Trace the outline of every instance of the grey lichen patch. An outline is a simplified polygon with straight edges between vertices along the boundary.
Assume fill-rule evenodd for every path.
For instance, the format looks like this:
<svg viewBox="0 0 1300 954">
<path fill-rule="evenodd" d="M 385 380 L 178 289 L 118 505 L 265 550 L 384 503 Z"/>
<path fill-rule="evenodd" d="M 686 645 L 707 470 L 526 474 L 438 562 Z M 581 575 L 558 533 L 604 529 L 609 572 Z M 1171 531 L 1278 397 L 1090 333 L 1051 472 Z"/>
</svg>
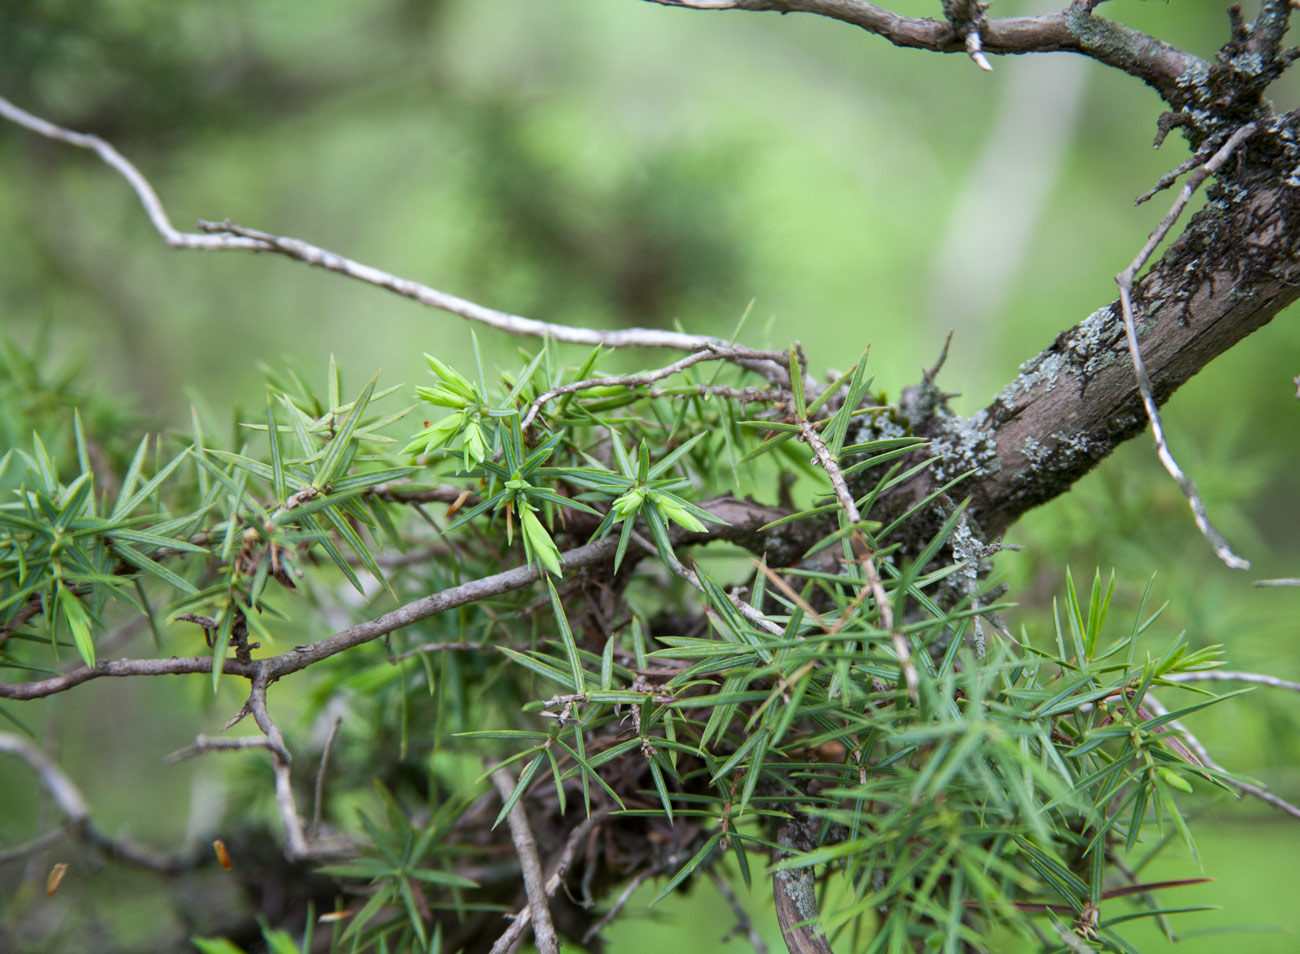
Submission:
<svg viewBox="0 0 1300 954">
<path fill-rule="evenodd" d="M 1019 374 L 1002 391 L 994 403 L 1005 411 L 1013 409 L 1021 397 L 1042 392 L 1050 392 L 1063 383 L 1090 378 L 1120 359 L 1116 349 L 1123 331 L 1109 305 L 1094 312 L 1072 329 L 1062 334 L 1048 349 L 1021 365 Z"/>
<path fill-rule="evenodd" d="M 971 418 L 952 418 L 947 420 L 931 439 L 930 451 L 936 459 L 933 468 L 934 477 L 940 484 L 966 474 L 979 478 L 994 475 L 1001 469 L 994 432 L 982 426 L 986 419 L 985 411 Z"/>
<path fill-rule="evenodd" d="M 811 868 L 799 868 L 795 869 L 779 869 L 775 874 L 795 908 L 800 920 L 816 920 L 819 916 L 816 894 L 816 883 Z"/>
<path fill-rule="evenodd" d="M 1045 445 L 1032 436 L 1026 436 L 1022 442 L 1020 452 L 1032 468 L 1040 466 L 1049 458 L 1051 452 Z"/>
<path fill-rule="evenodd" d="M 1208 92 L 1208 87 L 1211 69 L 1210 64 L 1205 61 L 1197 59 L 1189 62 L 1187 67 L 1175 80 L 1175 84 L 1182 89 L 1197 91 L 1196 100 L 1205 99 Z"/>
</svg>

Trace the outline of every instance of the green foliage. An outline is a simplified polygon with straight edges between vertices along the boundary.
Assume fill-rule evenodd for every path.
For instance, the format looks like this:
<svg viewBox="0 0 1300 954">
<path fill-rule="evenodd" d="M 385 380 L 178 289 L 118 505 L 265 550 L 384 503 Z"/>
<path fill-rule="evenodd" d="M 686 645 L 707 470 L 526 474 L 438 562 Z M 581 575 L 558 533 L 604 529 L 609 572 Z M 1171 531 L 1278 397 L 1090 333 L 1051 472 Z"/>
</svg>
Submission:
<svg viewBox="0 0 1300 954">
<path fill-rule="evenodd" d="M 1218 666 L 1218 651 L 1152 645 L 1153 613 L 1117 637 L 1107 620 L 1115 581 L 1081 594 L 1069 577 L 1053 633 L 999 637 L 985 655 L 970 634 L 978 618 L 1005 608 L 955 584 L 962 566 L 943 562 L 944 545 L 965 516 L 959 505 L 910 556 L 887 537 L 900 523 L 831 521 L 836 505 L 821 471 L 802 509 L 762 530 L 750 527 L 751 560 L 702 556 L 690 569 L 678 554 L 728 527 L 707 502 L 732 488 L 732 467 L 775 486 L 796 447 L 786 409 L 818 431 L 868 509 L 898 477 L 897 455 L 916 446 L 905 438 L 847 444 L 850 420 L 869 392 L 863 360 L 820 395 L 739 389 L 738 368 L 647 385 L 592 379 L 599 351 L 577 367 L 560 367 L 545 348 L 490 386 L 481 364 L 475 381 L 429 356 L 438 383 L 418 396 L 453 413 L 397 447 L 408 409 L 381 412 L 374 378 L 349 401 L 332 362 L 323 400 L 293 375 L 269 377 L 265 416 L 240 427 L 241 444 L 221 449 L 204 433 L 141 442 L 121 473 L 97 474 L 77 423 L 74 461 L 57 462 L 39 438 L 7 454 L 0 475 L 17 487 L 0 509 L 1 664 L 23 675 L 47 672 L 69 644 L 90 664 L 114 617 L 130 612 L 201 621 L 216 661 L 253 659 L 249 631 L 279 643 L 297 591 L 332 606 L 343 583 L 362 594 L 361 619 L 523 561 L 542 570 L 543 589 L 500 586 L 467 605 L 388 634 L 384 652 L 363 648 L 319 661 L 306 677 L 312 713 L 346 696 L 368 713 L 346 724 L 343 760 L 354 779 L 327 798 L 326 813 L 361 845 L 361 857 L 321 869 L 357 899 L 334 941 L 336 950 L 437 950 L 455 925 L 509 905 L 513 894 L 480 874 L 503 838 L 499 824 L 521 800 L 535 824 L 564 829 L 602 805 L 614 826 L 666 825 L 672 850 L 628 849 L 601 876 L 612 882 L 644 869 L 666 875 L 660 898 L 728 856 L 747 882 L 760 870 L 811 869 L 844 884 L 822 927 L 865 951 L 977 949 L 993 925 L 1050 951 L 1074 937 L 1101 951 L 1132 951 L 1119 928 L 1134 917 L 1166 918 L 1150 891 L 1136 911 L 1100 916 L 1118 867 L 1175 839 L 1194 845 L 1183 795 L 1226 789 L 1221 771 L 1203 765 L 1169 731 L 1171 723 L 1218 701 L 1210 694 L 1168 713 L 1147 704 L 1172 675 Z M 605 538 L 620 528 L 602 578 L 564 572 L 564 552 Z M 518 778 L 510 798 L 485 816 L 475 775 L 506 765 Z M 798 565 L 769 568 L 762 555 L 779 541 L 800 540 Z M 812 848 L 792 846 L 781 832 L 791 822 L 813 831 Z M 918 671 L 914 692 L 907 686 L 901 643 Z M 226 941 L 195 939 L 201 951 L 235 951 Z M 271 949 L 294 949 L 287 936 L 267 934 Z M 430 500 L 452 504 L 442 517 L 423 509 Z"/>
</svg>

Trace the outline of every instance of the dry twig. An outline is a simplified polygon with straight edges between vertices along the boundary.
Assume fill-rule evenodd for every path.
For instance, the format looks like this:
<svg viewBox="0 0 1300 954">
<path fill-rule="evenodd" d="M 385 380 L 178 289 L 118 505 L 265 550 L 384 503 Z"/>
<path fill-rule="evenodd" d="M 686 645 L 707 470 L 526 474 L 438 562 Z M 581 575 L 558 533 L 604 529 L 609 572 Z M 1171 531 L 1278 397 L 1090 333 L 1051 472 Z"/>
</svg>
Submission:
<svg viewBox="0 0 1300 954">
<path fill-rule="evenodd" d="M 148 179 L 112 145 L 100 137 L 66 129 L 24 110 L 0 96 L 0 116 L 51 140 L 92 151 L 124 178 L 136 194 L 151 223 L 169 248 L 210 250 L 233 250 L 274 253 L 378 287 L 419 303 L 513 335 L 545 338 L 566 343 L 615 348 L 638 347 L 697 352 L 715 349 L 734 350 L 729 342 L 719 338 L 658 329 L 630 328 L 607 331 L 566 326 L 498 311 L 348 258 L 298 239 L 239 226 L 229 221 L 217 222 L 199 220 L 200 233 L 182 232 L 174 227 L 161 201 Z M 752 368 L 778 384 L 786 380 L 786 372 L 779 362 L 737 357 L 737 363 Z"/>
<path fill-rule="evenodd" d="M 874 564 L 874 556 L 863 534 L 857 529 L 862 522 L 862 518 L 837 462 L 812 424 L 807 421 L 800 421 L 801 438 L 813 449 L 815 458 L 830 479 L 838 504 L 852 529 L 850 539 L 879 612 L 882 626 L 888 631 L 910 696 L 916 699 L 919 683 L 919 678 L 906 637 L 895 626 L 892 605 Z"/>
<path fill-rule="evenodd" d="M 1123 323 L 1140 395 L 1150 423 L 1158 457 L 1169 474 L 1175 479 L 1188 501 L 1198 528 L 1210 543 L 1219 559 L 1232 569 L 1249 569 L 1250 563 L 1234 554 L 1223 536 L 1210 522 L 1203 502 L 1195 485 L 1181 469 L 1168 448 L 1152 384 L 1141 355 L 1131 295 L 1134 277 L 1168 233 L 1195 191 L 1206 178 L 1218 171 L 1237 147 L 1255 132 L 1256 124 L 1252 122 L 1239 127 L 1209 160 L 1189 177 L 1169 211 L 1127 268 L 1115 277 L 1119 286 Z"/>
<path fill-rule="evenodd" d="M 559 954 L 559 943 L 551 917 L 537 848 L 521 798 L 515 801 L 507 815 L 507 820 L 520 863 L 536 942 L 540 954 Z M 506 769 L 500 768 L 491 773 L 491 779 L 503 801 L 510 801 L 516 782 Z M 503 939 L 499 939 L 492 949 L 492 954 L 505 954 L 512 944 L 502 944 Z"/>
</svg>

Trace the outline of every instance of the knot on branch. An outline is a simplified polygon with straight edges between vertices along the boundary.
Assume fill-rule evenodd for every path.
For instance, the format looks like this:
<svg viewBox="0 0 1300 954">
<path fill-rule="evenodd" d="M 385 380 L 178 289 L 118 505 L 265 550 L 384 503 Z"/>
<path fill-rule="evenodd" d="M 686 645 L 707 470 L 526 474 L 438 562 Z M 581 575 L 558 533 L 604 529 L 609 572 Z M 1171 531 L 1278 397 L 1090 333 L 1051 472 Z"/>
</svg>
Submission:
<svg viewBox="0 0 1300 954">
<path fill-rule="evenodd" d="M 1259 16 L 1253 21 L 1246 22 L 1239 4 L 1229 6 L 1230 38 L 1216 53 L 1214 62 L 1187 71 L 1178 81 L 1186 95 L 1185 109 L 1174 115 L 1187 117 L 1174 124 L 1183 126 L 1189 145 L 1198 150 L 1209 140 L 1224 140 L 1231 131 L 1249 122 L 1267 121 L 1272 115 L 1272 107 L 1263 94 L 1300 56 L 1300 50 L 1283 48 L 1282 42 L 1289 24 L 1291 0 L 1264 0 Z M 1169 131 L 1162 123 L 1161 132 Z"/>
<path fill-rule="evenodd" d="M 992 67 L 983 52 L 982 32 L 986 29 L 987 19 L 985 12 L 990 4 L 976 0 L 942 0 L 945 17 L 965 46 L 969 56 L 982 70 L 991 71 Z"/>
</svg>

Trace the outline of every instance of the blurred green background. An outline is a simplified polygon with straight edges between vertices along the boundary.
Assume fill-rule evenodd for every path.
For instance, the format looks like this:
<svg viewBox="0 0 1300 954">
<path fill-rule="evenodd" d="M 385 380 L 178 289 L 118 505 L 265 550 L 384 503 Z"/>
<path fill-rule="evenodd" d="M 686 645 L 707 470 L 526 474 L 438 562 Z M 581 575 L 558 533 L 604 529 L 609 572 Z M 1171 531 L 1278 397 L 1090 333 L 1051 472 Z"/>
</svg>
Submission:
<svg viewBox="0 0 1300 954">
<path fill-rule="evenodd" d="M 151 179 L 181 229 L 201 216 L 291 235 L 496 308 L 551 321 L 603 327 L 649 325 L 728 335 L 747 311 L 746 343 L 779 347 L 800 339 L 814 368 L 847 368 L 868 345 L 878 387 L 894 396 L 934 360 L 949 328 L 955 347 L 940 380 L 960 413 L 974 412 L 1060 331 L 1114 299 L 1114 279 L 1167 208 L 1167 196 L 1136 209 L 1131 200 L 1187 155 L 1177 136 L 1151 150 L 1159 99 L 1134 80 L 1072 55 L 996 59 L 989 75 L 964 58 L 902 51 L 845 25 L 809 17 L 677 11 L 635 0 L 221 0 L 200 5 L 161 0 L 7 0 L 0 4 L 0 94 L 60 124 L 106 136 Z M 261 406 L 259 363 L 291 362 L 318 381 L 332 352 L 355 386 L 381 368 L 383 382 L 424 383 L 424 350 L 464 365 L 471 351 L 467 324 L 379 291 L 273 257 L 165 250 L 124 182 L 93 156 L 4 125 L 0 133 L 0 329 L 21 345 L 79 365 L 77 387 L 129 402 L 149 428 L 183 425 L 194 401 L 224 416 L 232 405 Z M 998 558 L 1019 608 L 1008 621 L 1041 632 L 1068 565 L 1080 579 L 1115 568 L 1117 625 L 1126 627 L 1152 574 L 1156 602 L 1169 601 L 1160 632 L 1225 645 L 1233 667 L 1300 678 L 1300 588 L 1252 588 L 1255 579 L 1300 575 L 1300 500 L 1297 495 L 1300 411 L 1290 379 L 1300 371 L 1300 329 L 1289 313 L 1244 342 L 1179 391 L 1165 411 L 1175 453 L 1203 490 L 1213 516 L 1255 568 L 1237 574 L 1216 563 L 1144 437 L 1124 448 L 1064 499 L 1028 515 L 1007 537 L 1025 549 Z M 130 825 L 142 839 L 195 826 L 206 809 L 190 799 L 213 764 L 162 769 L 159 757 L 224 720 L 224 707 L 191 717 L 204 685 L 98 686 L 18 713 L 52 739 L 108 829 Z M 1249 924 L 1300 931 L 1294 892 L 1300 825 L 1256 804 L 1207 806 L 1202 861 L 1218 883 L 1181 892 L 1177 903 L 1220 903 L 1224 911 L 1185 918 L 1188 933 Z M 1296 699 L 1258 691 L 1193 722 L 1220 761 L 1300 800 Z M 688 937 L 713 942 L 726 930 L 712 889 L 704 884 L 610 931 L 611 950 L 639 954 Z M 1228 37 L 1222 5 L 1111 0 L 1101 11 L 1207 57 Z M 7 764 L 0 796 L 0 845 L 34 833 L 40 791 Z M 1193 953 L 1245 942 L 1257 952 L 1296 951 L 1295 934 L 1208 935 L 1178 946 Z M 106 908 L 147 910 L 148 880 L 106 889 Z M 1278 109 L 1294 107 L 1300 87 L 1292 76 L 1273 89 Z M 480 331 L 488 355 L 511 356 L 518 343 Z M 1051 2 L 1007 2 L 993 14 L 1045 12 Z M 938 15 L 934 0 L 895 3 L 903 14 Z M 1191 877 L 1200 867 L 1188 858 L 1157 873 Z"/>
</svg>

